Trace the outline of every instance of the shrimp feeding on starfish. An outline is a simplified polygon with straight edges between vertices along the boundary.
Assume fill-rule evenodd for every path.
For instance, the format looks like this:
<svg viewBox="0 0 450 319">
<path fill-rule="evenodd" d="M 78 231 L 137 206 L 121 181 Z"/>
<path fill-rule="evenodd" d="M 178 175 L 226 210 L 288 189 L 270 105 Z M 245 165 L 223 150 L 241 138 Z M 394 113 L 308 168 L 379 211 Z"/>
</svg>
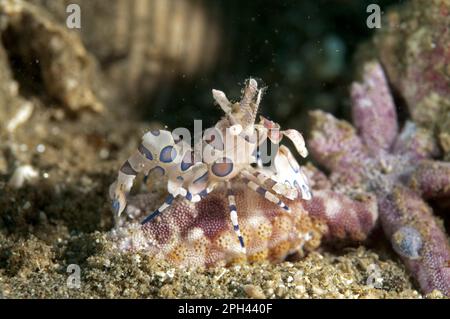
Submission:
<svg viewBox="0 0 450 319">
<path fill-rule="evenodd" d="M 193 203 L 199 202 L 217 187 L 225 185 L 227 189 L 227 194 L 229 213 L 232 224 L 243 253 L 245 253 L 245 243 L 239 226 L 238 209 L 232 185 L 234 181 L 239 179 L 250 189 L 286 211 L 291 211 L 282 198 L 293 200 L 300 198 L 309 201 L 312 197 L 307 178 L 291 152 L 285 145 L 279 145 L 284 136 L 291 140 L 302 157 L 309 155 L 303 137 L 296 129 L 280 130 L 280 125 L 261 116 L 259 123 L 255 123 L 264 88 L 259 88 L 256 79 L 249 79 L 246 83 L 241 101 L 232 104 L 222 91 L 212 90 L 213 97 L 225 114 L 214 126 L 205 130 L 201 139 L 192 148 L 186 135 L 175 131 L 159 130 L 149 132 L 145 134 L 136 152 L 131 155 L 120 168 L 116 181 L 110 187 L 113 211 L 119 216 L 124 210 L 127 203 L 127 197 L 138 174 L 143 173 L 146 177 L 155 172 L 168 177 L 167 190 L 169 194 L 162 205 L 143 220 L 142 224 L 149 223 L 171 206 L 177 197 L 182 197 Z M 278 148 L 269 166 L 264 166 L 261 161 L 260 150 L 261 145 L 268 140 Z"/>
</svg>

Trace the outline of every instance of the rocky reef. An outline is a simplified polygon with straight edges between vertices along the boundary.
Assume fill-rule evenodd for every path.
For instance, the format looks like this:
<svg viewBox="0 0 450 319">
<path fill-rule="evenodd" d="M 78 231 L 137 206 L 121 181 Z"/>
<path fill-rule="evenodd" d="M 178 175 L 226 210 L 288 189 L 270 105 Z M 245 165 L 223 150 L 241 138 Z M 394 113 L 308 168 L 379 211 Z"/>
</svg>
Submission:
<svg viewBox="0 0 450 319">
<path fill-rule="evenodd" d="M 82 12 L 82 28 L 70 30 L 81 39 L 89 52 L 94 55 L 103 69 L 104 76 L 116 87 L 121 87 L 118 93 L 128 98 L 138 99 L 150 96 L 165 86 L 170 86 L 182 73 L 184 77 L 192 77 L 210 70 L 216 62 L 221 44 L 221 35 L 218 23 L 220 17 L 207 7 L 213 6 L 206 1 L 142 0 L 133 1 L 123 0 L 106 1 L 102 0 L 26 0 L 46 9 L 60 24 L 65 24 L 67 18 L 66 7 L 70 4 L 78 4 Z"/>
<path fill-rule="evenodd" d="M 450 30 L 448 24 L 450 16 L 450 2 L 446 0 L 439 0 L 427 1 L 413 0 L 396 9 L 388 11 L 383 27 L 376 34 L 367 50 L 378 58 L 384 66 L 390 82 L 398 95 L 404 100 L 412 120 L 419 126 L 427 129 L 436 136 L 447 160 L 450 158 L 450 49 L 448 45 L 450 38 Z"/>
<path fill-rule="evenodd" d="M 95 68 L 95 63 L 85 49 L 79 38 L 68 31 L 68 29 L 58 24 L 45 10 L 22 1 L 16 1 L 2 0 L 0 4 L 0 31 L 1 37 L 0 54 L 2 63 L 9 62 L 10 66 L 1 66 L 4 70 L 2 74 L 6 83 L 11 83 L 10 90 L 4 95 L 13 97 L 18 94 L 29 95 L 46 94 L 46 98 L 54 101 L 73 111 L 83 108 L 87 108 L 97 112 L 102 110 L 103 106 L 93 92 L 93 88 Z"/>
</svg>

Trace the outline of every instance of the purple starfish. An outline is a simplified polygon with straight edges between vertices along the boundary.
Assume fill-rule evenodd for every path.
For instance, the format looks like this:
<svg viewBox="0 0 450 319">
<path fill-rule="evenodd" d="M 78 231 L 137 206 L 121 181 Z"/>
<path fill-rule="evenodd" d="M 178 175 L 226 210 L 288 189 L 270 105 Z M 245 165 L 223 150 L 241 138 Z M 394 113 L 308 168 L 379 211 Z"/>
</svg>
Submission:
<svg viewBox="0 0 450 319">
<path fill-rule="evenodd" d="M 400 133 L 395 106 L 382 67 L 375 61 L 365 66 L 363 83 L 354 83 L 351 92 L 354 128 L 350 123 L 337 119 L 330 114 L 319 111 L 312 112 L 313 125 L 309 146 L 312 154 L 318 162 L 330 171 L 330 181 L 348 192 L 357 190 L 371 192 L 376 196 L 382 228 L 406 266 L 418 282 L 423 292 L 428 293 L 436 289 L 450 297 L 450 246 L 443 227 L 434 217 L 432 208 L 425 201 L 429 199 L 450 198 L 450 163 L 433 160 L 439 154 L 439 150 L 428 132 L 419 128 L 412 122 L 407 121 Z"/>
</svg>

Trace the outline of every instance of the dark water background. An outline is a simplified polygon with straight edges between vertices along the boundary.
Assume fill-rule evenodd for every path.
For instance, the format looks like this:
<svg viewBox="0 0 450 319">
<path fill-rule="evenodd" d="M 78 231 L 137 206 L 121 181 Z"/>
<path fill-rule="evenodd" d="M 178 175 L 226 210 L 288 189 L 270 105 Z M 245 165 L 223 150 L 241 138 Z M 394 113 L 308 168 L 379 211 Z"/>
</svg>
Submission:
<svg viewBox="0 0 450 319">
<path fill-rule="evenodd" d="M 182 126 L 191 128 L 193 118 L 205 120 L 206 125 L 213 125 L 220 114 L 219 108 L 212 106 L 211 87 L 221 89 L 231 98 L 238 99 L 244 78 L 255 77 L 268 86 L 268 91 L 264 98 L 261 112 L 285 126 L 301 129 L 307 122 L 306 116 L 307 110 L 319 108 L 345 117 L 348 104 L 348 87 L 354 77 L 353 68 L 353 56 L 360 43 L 367 41 L 375 30 L 367 28 L 366 21 L 369 15 L 366 11 L 368 5 L 374 3 L 380 5 L 383 15 L 389 6 L 402 3 L 404 1 L 384 0 L 327 0 L 277 1 L 266 0 L 258 1 L 220 0 L 207 3 L 213 13 L 221 16 L 220 24 L 225 34 L 217 62 L 208 73 L 192 77 L 181 73 L 173 83 L 161 85 L 155 94 L 139 102 L 144 118 L 161 122 L 171 127 Z"/>
</svg>

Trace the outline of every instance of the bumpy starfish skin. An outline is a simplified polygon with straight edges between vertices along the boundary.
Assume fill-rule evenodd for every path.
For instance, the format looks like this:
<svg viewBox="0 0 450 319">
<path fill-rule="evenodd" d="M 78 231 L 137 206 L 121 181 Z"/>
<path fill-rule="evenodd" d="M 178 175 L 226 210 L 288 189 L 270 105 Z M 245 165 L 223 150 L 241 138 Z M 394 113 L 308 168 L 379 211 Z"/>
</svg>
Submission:
<svg viewBox="0 0 450 319">
<path fill-rule="evenodd" d="M 364 241 L 376 225 L 378 218 L 377 202 L 375 196 L 369 193 L 360 191 L 354 192 L 351 194 L 332 188 L 332 184 L 324 174 L 310 164 L 304 168 L 311 182 L 314 193 L 312 200 L 301 203 L 310 217 L 323 221 L 327 226 L 327 231 L 324 235 L 324 240 L 330 243 L 338 241 L 353 241 L 360 242 Z"/>
<path fill-rule="evenodd" d="M 410 187 L 421 193 L 423 197 L 428 199 L 439 198 L 450 198 L 450 167 L 449 163 L 445 163 L 432 161 L 423 161 L 418 166 L 415 172 L 410 177 Z"/>
<path fill-rule="evenodd" d="M 266 260 L 273 262 L 281 262 L 290 254 L 297 253 L 301 255 L 318 247 L 323 237 L 331 242 L 337 239 L 349 241 L 363 241 L 373 228 L 377 219 L 376 201 L 371 197 L 355 200 L 333 192 L 325 187 L 319 172 L 309 168 L 306 173 L 317 178 L 317 186 L 322 188 L 317 190 L 312 201 L 297 200 L 288 202 L 292 212 L 288 213 L 246 187 L 241 181 L 234 182 L 233 185 L 242 233 L 246 243 L 247 255 L 243 255 L 229 219 L 229 211 L 226 190 L 220 187 L 196 204 L 183 200 L 178 200 L 155 220 L 143 226 L 136 224 L 122 223 L 111 235 L 121 250 L 144 250 L 158 258 L 167 260 L 175 265 L 192 267 L 226 265 L 244 261 L 255 262 Z M 137 219 L 153 208 L 154 204 L 158 202 L 157 195 L 150 193 L 138 195 L 128 200 L 128 214 Z"/>
<path fill-rule="evenodd" d="M 434 217 L 432 209 L 424 200 L 434 198 L 448 198 L 450 194 L 450 163 L 437 161 L 430 159 L 438 154 L 438 150 L 431 137 L 411 122 L 405 124 L 403 130 L 399 135 L 395 107 L 381 66 L 377 62 L 365 65 L 364 82 L 352 85 L 352 96 L 353 119 L 357 129 L 347 122 L 338 120 L 331 115 L 318 111 L 312 112 L 313 126 L 309 147 L 316 160 L 331 172 L 330 179 L 342 183 L 340 187 L 348 192 L 354 190 L 371 192 L 376 195 L 381 223 L 385 233 L 398 253 L 425 293 L 438 289 L 446 295 L 450 297 L 450 269 L 447 264 L 450 259 L 450 246 L 443 228 Z"/>
</svg>

